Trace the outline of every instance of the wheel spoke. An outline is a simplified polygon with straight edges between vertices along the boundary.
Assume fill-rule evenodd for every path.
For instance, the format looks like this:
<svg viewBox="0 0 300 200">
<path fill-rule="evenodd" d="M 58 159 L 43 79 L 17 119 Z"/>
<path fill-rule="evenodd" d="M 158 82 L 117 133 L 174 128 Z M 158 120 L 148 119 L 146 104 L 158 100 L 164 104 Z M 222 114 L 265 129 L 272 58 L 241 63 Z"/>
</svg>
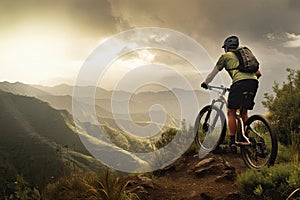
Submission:
<svg viewBox="0 0 300 200">
<path fill-rule="evenodd" d="M 277 139 L 270 127 L 266 119 L 259 115 L 251 116 L 247 122 L 246 136 L 250 138 L 251 145 L 247 147 L 242 147 L 242 156 L 244 160 L 248 167 L 257 169 L 263 166 L 273 164 L 275 160 L 277 152 Z"/>
<path fill-rule="evenodd" d="M 208 106 L 205 106 L 200 112 L 197 118 L 197 120 L 195 124 L 196 129 L 194 130 L 196 131 L 195 138 L 196 144 L 198 144 L 200 148 L 205 149 L 210 151 L 212 150 L 218 145 L 223 142 L 223 140 L 226 134 L 226 126 L 223 126 L 226 124 L 225 119 L 224 113 L 220 110 L 214 107 L 212 109 Z"/>
</svg>

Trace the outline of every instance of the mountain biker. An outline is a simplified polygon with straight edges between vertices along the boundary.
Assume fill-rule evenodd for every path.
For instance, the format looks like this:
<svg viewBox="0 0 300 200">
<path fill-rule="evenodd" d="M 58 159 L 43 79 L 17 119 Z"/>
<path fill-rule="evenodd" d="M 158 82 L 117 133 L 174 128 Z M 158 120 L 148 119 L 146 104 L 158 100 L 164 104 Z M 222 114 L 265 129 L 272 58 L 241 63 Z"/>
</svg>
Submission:
<svg viewBox="0 0 300 200">
<path fill-rule="evenodd" d="M 242 115 L 244 121 L 246 121 L 248 118 L 247 110 L 251 110 L 253 109 L 254 104 L 254 98 L 256 94 L 258 87 L 258 79 L 261 75 L 261 72 L 259 70 L 255 73 L 248 73 L 242 72 L 235 68 L 239 65 L 239 61 L 236 55 L 232 52 L 239 47 L 239 38 L 236 36 L 230 36 L 224 40 L 222 48 L 224 48 L 225 53 L 221 55 L 215 66 L 211 72 L 207 76 L 205 80 L 201 83 L 201 87 L 208 89 L 208 83 L 210 83 L 218 73 L 220 71 L 225 68 L 232 80 L 232 84 L 230 87 L 230 91 L 228 96 L 228 100 L 227 113 L 228 117 L 229 137 L 230 137 L 229 144 L 229 150 L 235 153 L 237 149 L 235 142 L 235 135 L 237 130 L 236 117 L 236 113 L 237 109 L 239 109 L 243 102 L 243 92 L 250 92 L 254 95 L 251 95 L 250 104 L 245 107 L 247 109 Z"/>
</svg>

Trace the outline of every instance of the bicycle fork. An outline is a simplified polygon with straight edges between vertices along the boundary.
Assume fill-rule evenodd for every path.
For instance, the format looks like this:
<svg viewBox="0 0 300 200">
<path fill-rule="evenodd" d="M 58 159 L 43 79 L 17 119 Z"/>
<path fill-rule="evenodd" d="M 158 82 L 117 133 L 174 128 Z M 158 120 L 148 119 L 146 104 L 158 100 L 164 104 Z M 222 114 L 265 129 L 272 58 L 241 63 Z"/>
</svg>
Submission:
<svg viewBox="0 0 300 200">
<path fill-rule="evenodd" d="M 208 121 L 210 118 L 211 113 L 213 109 L 214 105 L 216 102 L 220 102 L 219 100 L 213 100 L 209 110 L 208 111 L 208 112 L 205 118 L 203 129 L 207 130 L 205 131 L 207 132 L 209 128 Z M 215 117 L 214 117 L 213 121 L 211 125 L 212 129 L 214 129 L 217 122 L 218 121 L 219 113 L 217 112 Z M 219 109 L 220 109 L 221 112 L 222 109 L 224 104 L 225 103 L 221 102 L 222 104 L 221 105 Z"/>
<path fill-rule="evenodd" d="M 212 106 L 211 106 L 208 111 L 207 115 L 205 116 L 205 120 L 203 126 L 202 124 L 202 129 L 206 132 L 210 131 L 209 130 L 209 126 L 208 121 L 210 117 L 212 109 Z M 214 127 L 214 124 L 213 125 Z"/>
</svg>

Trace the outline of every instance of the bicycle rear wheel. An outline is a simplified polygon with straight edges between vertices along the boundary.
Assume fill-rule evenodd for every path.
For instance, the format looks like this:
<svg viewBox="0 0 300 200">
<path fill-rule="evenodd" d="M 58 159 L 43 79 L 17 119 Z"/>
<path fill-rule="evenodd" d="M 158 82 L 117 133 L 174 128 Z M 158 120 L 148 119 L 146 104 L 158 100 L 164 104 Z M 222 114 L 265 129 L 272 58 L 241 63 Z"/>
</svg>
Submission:
<svg viewBox="0 0 300 200">
<path fill-rule="evenodd" d="M 253 115 L 247 120 L 245 124 L 246 128 L 245 133 L 249 139 L 252 145 L 246 146 L 241 146 L 241 154 L 244 161 L 246 165 L 250 168 L 258 169 L 264 166 L 270 166 L 274 164 L 277 155 L 278 145 L 276 134 L 272 130 L 267 120 L 263 116 L 259 115 Z"/>
<path fill-rule="evenodd" d="M 226 133 L 226 119 L 224 114 L 221 110 L 214 106 L 208 105 L 207 105 L 200 111 L 197 117 L 194 128 L 195 136 L 195 142 L 200 148 L 205 150 L 205 151 L 209 152 L 215 149 L 218 145 L 223 143 Z"/>
</svg>

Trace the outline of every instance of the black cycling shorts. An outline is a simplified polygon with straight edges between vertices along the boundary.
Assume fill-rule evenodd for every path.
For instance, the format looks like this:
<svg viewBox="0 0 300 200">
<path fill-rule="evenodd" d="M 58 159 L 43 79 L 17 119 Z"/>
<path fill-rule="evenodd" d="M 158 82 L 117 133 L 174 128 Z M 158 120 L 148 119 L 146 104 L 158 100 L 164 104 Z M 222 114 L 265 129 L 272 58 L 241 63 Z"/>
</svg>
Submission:
<svg viewBox="0 0 300 200">
<path fill-rule="evenodd" d="M 228 99 L 228 108 L 231 109 L 238 109 L 242 106 L 248 110 L 252 110 L 254 106 L 254 100 L 258 87 L 258 81 L 254 79 L 244 79 L 246 80 L 241 80 L 236 82 L 231 85 L 229 94 Z M 245 99 L 245 94 L 247 94 L 246 98 Z"/>
</svg>

